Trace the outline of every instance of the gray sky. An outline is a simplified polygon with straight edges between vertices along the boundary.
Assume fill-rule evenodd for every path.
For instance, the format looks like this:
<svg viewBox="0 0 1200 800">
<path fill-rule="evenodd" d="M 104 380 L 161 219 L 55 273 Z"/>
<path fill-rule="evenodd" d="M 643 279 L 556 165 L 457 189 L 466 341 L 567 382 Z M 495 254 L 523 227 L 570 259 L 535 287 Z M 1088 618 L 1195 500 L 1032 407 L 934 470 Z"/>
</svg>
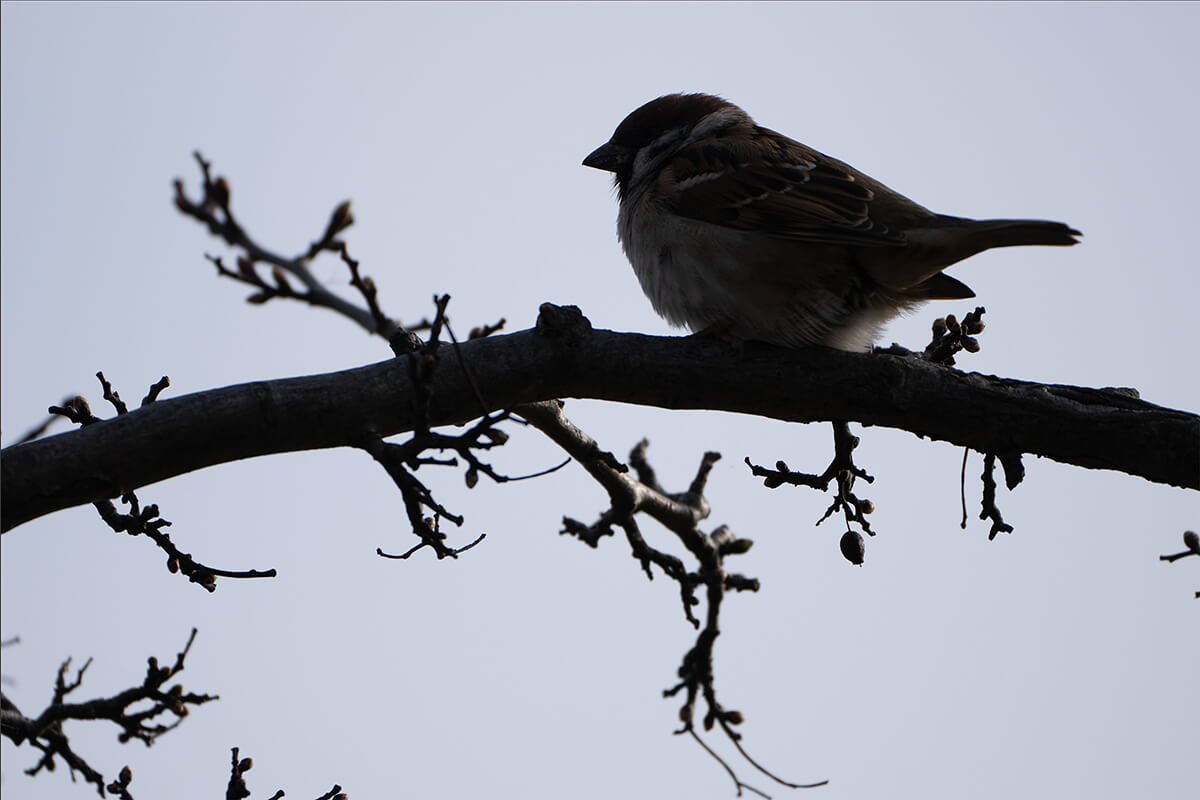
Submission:
<svg viewBox="0 0 1200 800">
<path fill-rule="evenodd" d="M 103 406 L 92 374 L 102 369 L 129 401 L 166 373 L 174 396 L 248 380 L 332 371 L 386 358 L 387 348 L 328 312 L 276 303 L 254 308 L 202 258 L 227 251 L 171 207 L 171 179 L 197 180 L 190 152 L 199 148 L 233 184 L 233 209 L 262 243 L 295 254 L 319 234 L 333 206 L 351 197 L 358 223 L 346 237 L 393 315 L 413 321 L 431 312 L 430 295 L 448 291 L 458 331 L 505 316 L 512 331 L 530 326 L 542 301 L 579 304 L 597 327 L 665 334 L 617 246 L 609 178 L 578 164 L 639 103 L 673 90 L 720 92 L 764 124 L 848 162 L 934 210 L 968 216 L 1061 218 L 1086 233 L 1080 248 L 993 251 L 954 268 L 989 310 L 982 351 L 961 366 L 1020 379 L 1134 388 L 1162 406 L 1200 409 L 1194 316 L 1200 281 L 1194 250 L 1199 6 L 1195 4 L 512 5 L 3 4 L 2 41 L 2 421 L 8 442 L 70 392 Z M 142 501 L 160 503 L 176 542 L 205 562 L 230 569 L 278 567 L 276 581 L 222 582 L 214 596 L 168 573 L 150 542 L 112 535 L 87 508 L 38 520 L 3 536 L 3 636 L 23 639 L 2 657 L 7 691 L 28 714 L 43 707 L 61 659 L 96 657 L 80 695 L 108 694 L 141 678 L 147 655 L 172 656 L 198 625 L 184 686 L 222 695 L 149 750 L 116 744 L 114 731 L 76 726 L 77 745 L 107 775 L 131 763 L 135 797 L 219 798 L 234 744 L 255 758 L 254 796 L 316 797 L 338 781 L 353 797 L 732 798 L 733 784 L 695 745 L 672 735 L 678 704 L 661 698 L 692 638 L 671 583 L 647 580 L 619 541 L 593 551 L 557 533 L 562 515 L 593 519 L 605 497 L 577 468 L 524 484 L 466 490 L 458 473 L 431 477 L 443 502 L 467 516 L 461 543 L 486 530 L 488 541 L 454 563 L 381 561 L 374 550 L 409 547 L 400 497 L 364 454 L 331 450 L 226 465 L 141 490 Z M 836 522 L 813 528 L 828 498 L 756 484 L 741 458 L 819 470 L 829 458 L 829 427 L 574 401 L 567 413 L 606 447 L 623 454 L 644 435 L 662 479 L 683 487 L 705 449 L 724 452 L 710 484 L 713 520 L 757 541 L 738 566 L 764 583 L 758 595 L 731 598 L 717 649 L 718 690 L 727 706 L 746 712 L 745 743 L 759 760 L 793 781 L 831 780 L 817 798 L 1194 798 L 1200 563 L 1159 564 L 1200 521 L 1197 494 L 1027 457 L 1027 482 L 999 500 L 1016 533 L 988 543 L 984 522 L 958 529 L 958 448 L 872 428 L 859 451 L 877 510 L 865 568 L 841 560 Z M 3 790 L 31 799 L 88 796 L 63 770 L 31 780 L 21 773 L 35 758 L 3 740 Z M 517 431 L 496 466 L 512 474 L 548 467 L 560 455 L 533 432 Z M 934 315 L 968 312 L 974 303 L 943 303 L 891 326 L 885 339 L 919 347 Z M 792 796 L 733 759 L 743 779 L 779 797 Z M 332 259 L 316 268 L 335 287 L 346 278 Z M 978 500 L 979 457 L 971 456 L 967 497 Z"/>
</svg>

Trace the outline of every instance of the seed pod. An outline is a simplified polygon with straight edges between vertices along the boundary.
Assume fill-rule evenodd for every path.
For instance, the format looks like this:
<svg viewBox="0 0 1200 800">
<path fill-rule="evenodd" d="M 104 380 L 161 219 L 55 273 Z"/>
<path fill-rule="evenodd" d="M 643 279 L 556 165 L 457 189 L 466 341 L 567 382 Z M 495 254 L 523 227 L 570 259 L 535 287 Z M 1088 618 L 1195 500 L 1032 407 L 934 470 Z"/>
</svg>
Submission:
<svg viewBox="0 0 1200 800">
<path fill-rule="evenodd" d="M 848 531 L 841 537 L 840 544 L 840 549 L 844 557 L 853 564 L 860 565 L 864 562 L 865 548 L 865 543 L 861 534 L 855 531 Z"/>
</svg>

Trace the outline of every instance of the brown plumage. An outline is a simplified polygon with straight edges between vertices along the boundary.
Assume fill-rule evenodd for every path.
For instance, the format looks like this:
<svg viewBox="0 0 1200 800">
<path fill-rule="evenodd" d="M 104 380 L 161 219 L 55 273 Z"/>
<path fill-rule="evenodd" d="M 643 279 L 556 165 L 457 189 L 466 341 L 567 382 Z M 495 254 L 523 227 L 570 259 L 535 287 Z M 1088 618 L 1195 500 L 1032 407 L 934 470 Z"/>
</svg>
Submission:
<svg viewBox="0 0 1200 800">
<path fill-rule="evenodd" d="M 587 157 L 583 164 L 614 172 L 621 205 L 617 232 L 655 310 L 673 322 L 698 330 L 714 326 L 736 337 L 796 346 L 817 343 L 848 349 L 865 349 L 887 319 L 926 300 L 974 297 L 968 286 L 942 272 L 948 266 L 989 248 L 1028 245 L 1073 246 L 1079 232 L 1062 223 L 1033 220 L 975 220 L 936 214 L 846 164 L 753 122 L 741 109 L 715 96 L 697 94 L 663 96 L 630 113 L 607 143 Z"/>
</svg>

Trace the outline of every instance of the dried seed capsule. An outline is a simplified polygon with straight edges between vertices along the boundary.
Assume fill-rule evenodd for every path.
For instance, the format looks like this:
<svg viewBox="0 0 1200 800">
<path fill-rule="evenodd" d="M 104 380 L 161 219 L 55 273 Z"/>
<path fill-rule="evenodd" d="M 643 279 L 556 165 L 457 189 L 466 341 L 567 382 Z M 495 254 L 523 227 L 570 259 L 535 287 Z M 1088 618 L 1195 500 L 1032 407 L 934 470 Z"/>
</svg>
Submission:
<svg viewBox="0 0 1200 800">
<path fill-rule="evenodd" d="M 848 531 L 841 537 L 840 544 L 840 549 L 844 557 L 853 564 L 860 565 L 863 563 L 865 554 L 865 543 L 861 534 L 855 531 Z"/>
</svg>

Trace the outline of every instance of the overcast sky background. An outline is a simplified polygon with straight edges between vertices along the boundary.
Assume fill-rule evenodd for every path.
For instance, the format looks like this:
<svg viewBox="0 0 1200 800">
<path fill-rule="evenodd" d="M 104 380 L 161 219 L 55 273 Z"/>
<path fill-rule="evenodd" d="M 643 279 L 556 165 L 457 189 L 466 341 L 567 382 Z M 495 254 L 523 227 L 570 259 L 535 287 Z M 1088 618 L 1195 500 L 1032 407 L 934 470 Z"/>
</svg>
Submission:
<svg viewBox="0 0 1200 800">
<path fill-rule="evenodd" d="M 255 308 L 202 257 L 228 251 L 171 206 L 171 179 L 198 183 L 191 152 L 199 148 L 232 183 L 234 212 L 260 242 L 291 255 L 318 236 L 335 204 L 352 198 L 357 222 L 346 237 L 393 315 L 411 322 L 431 312 L 431 295 L 448 291 L 457 332 L 505 316 L 512 331 L 531 326 L 541 301 L 579 304 L 597 327 L 665 334 L 618 248 L 610 177 L 579 165 L 633 107 L 668 91 L 720 92 L 764 124 L 847 161 L 932 209 L 961 215 L 1063 219 L 1086 233 L 1081 247 L 992 251 L 955 268 L 989 310 L 982 351 L 961 367 L 1020 379 L 1137 388 L 1150 402 L 1200 410 L 1195 317 L 1200 278 L 1195 252 L 1200 4 L 786 4 L 421 5 L 4 3 L 2 26 L 2 428 L 8 443 L 68 394 L 81 393 L 106 414 L 93 374 L 102 369 L 129 402 L 165 373 L 173 396 L 251 380 L 333 371 L 387 358 L 387 347 L 331 313 L 278 302 Z M 733 798 L 734 788 L 717 764 L 674 730 L 679 702 L 661 698 L 693 636 L 669 581 L 648 582 L 619 540 L 593 550 L 557 533 L 563 514 L 590 521 L 606 506 L 603 493 L 575 466 L 534 482 L 466 490 L 458 473 L 429 476 L 444 503 L 467 516 L 458 545 L 486 530 L 487 541 L 455 562 L 380 560 L 374 550 L 409 547 L 400 495 L 363 453 L 329 450 L 226 465 L 140 490 L 142 501 L 159 503 L 179 546 L 215 567 L 279 569 L 275 581 L 221 581 L 214 596 L 167 572 L 151 542 L 113 535 L 88 507 L 41 518 L 3 536 L 2 625 L 5 690 L 28 715 L 44 707 L 61 659 L 96 657 L 77 699 L 108 694 L 141 680 L 147 655 L 171 658 L 198 625 L 184 687 L 222 695 L 152 747 L 117 745 L 114 728 L 69 727 L 79 751 L 108 776 L 132 764 L 136 798 L 221 798 L 232 745 L 254 758 L 253 796 L 316 797 L 337 781 L 354 797 Z M 726 706 L 745 711 L 745 745 L 765 764 L 792 781 L 831 780 L 813 798 L 1195 798 L 1200 559 L 1159 563 L 1200 520 L 1197 494 L 1027 457 L 1027 481 L 998 500 L 1017 532 L 990 542 L 977 516 L 979 456 L 967 468 L 971 524 L 959 530 L 959 449 L 886 429 L 867 430 L 858 456 L 878 480 L 862 492 L 877 504 L 864 568 L 850 567 L 838 553 L 838 522 L 812 527 L 829 500 L 810 491 L 762 488 L 741 458 L 820 471 L 830 457 L 830 430 L 716 413 L 684 413 L 571 400 L 567 415 L 619 455 L 645 435 L 662 480 L 684 488 L 705 449 L 725 453 L 710 481 L 711 520 L 757 542 L 736 568 L 763 580 L 761 593 L 730 598 L 717 648 L 717 688 Z M 32 780 L 21 773 L 37 755 L 2 744 L 5 796 L 82 799 L 94 791 L 59 771 Z M 517 430 L 495 464 L 510 475 L 547 467 L 561 456 L 534 431 Z M 921 347 L 933 316 L 970 311 L 972 302 L 939 304 L 890 327 L 884 340 Z M 744 780 L 778 797 L 797 796 L 761 777 L 712 736 Z M 332 258 L 315 268 L 334 287 L 347 277 Z"/>
</svg>

